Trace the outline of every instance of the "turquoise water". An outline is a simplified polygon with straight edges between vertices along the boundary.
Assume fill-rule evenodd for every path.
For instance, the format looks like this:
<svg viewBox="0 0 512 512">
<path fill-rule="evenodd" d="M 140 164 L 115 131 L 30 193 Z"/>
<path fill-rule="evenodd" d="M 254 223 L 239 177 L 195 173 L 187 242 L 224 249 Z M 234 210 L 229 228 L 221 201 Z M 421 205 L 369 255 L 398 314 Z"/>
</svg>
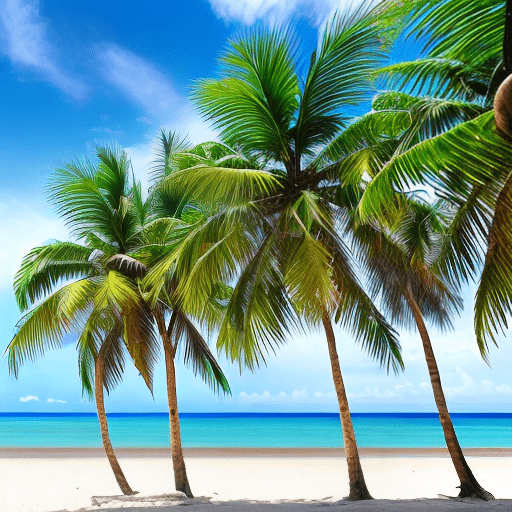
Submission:
<svg viewBox="0 0 512 512">
<path fill-rule="evenodd" d="M 182 442 L 184 447 L 339 447 L 343 446 L 338 414 L 231 414 L 220 414 L 181 414 Z M 95 414 L 30 414 L 0 413 L 0 447 L 101 447 L 101 440 L 99 427 Z M 359 447 L 444 447 L 444 441 L 437 414 L 352 414 Z M 112 444 L 116 447 L 165 447 L 169 446 L 168 419 L 167 414 L 108 414 Z M 462 447 L 512 447 L 512 414 L 453 414 L 452 418 Z"/>
</svg>

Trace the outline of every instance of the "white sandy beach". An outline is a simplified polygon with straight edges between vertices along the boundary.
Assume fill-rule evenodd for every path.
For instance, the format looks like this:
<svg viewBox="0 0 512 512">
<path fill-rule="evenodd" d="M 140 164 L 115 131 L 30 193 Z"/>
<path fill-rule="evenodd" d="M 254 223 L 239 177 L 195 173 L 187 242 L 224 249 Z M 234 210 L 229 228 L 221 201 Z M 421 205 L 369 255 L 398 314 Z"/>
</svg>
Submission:
<svg viewBox="0 0 512 512">
<path fill-rule="evenodd" d="M 283 457 L 256 451 L 253 455 L 221 456 L 215 452 L 197 450 L 186 459 L 187 470 L 194 495 L 211 497 L 216 501 L 243 500 L 274 501 L 282 499 L 297 500 L 320 500 L 330 497 L 327 502 L 342 500 L 348 494 L 347 469 L 343 456 L 307 451 L 307 456 L 300 456 L 300 449 Z M 91 506 L 91 497 L 120 494 L 106 458 L 81 450 L 77 455 L 47 451 L 42 454 L 29 451 L 8 453 L 3 449 L 0 461 L 0 511 L 5 512 L 46 512 L 78 509 Z M 384 456 L 377 451 L 362 456 L 362 462 L 368 486 L 375 499 L 396 499 L 437 498 L 439 494 L 456 496 L 458 481 L 449 458 L 440 454 L 416 456 L 388 453 Z M 171 460 L 161 456 L 145 455 L 127 456 L 123 452 L 119 459 L 130 485 L 142 495 L 156 495 L 174 491 Z M 498 499 L 512 499 L 512 455 L 503 452 L 500 456 L 468 456 L 467 460 L 480 483 Z M 391 506 L 377 509 L 391 511 L 398 508 Z M 499 510 L 512 510 L 512 501 L 509 509 L 507 504 Z"/>
</svg>

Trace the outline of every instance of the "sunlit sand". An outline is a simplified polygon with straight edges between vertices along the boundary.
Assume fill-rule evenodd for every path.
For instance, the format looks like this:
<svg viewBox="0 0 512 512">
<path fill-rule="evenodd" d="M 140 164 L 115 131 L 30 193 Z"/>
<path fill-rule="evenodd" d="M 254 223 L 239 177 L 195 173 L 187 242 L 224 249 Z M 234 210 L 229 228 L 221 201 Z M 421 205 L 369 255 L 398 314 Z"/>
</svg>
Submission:
<svg viewBox="0 0 512 512">
<path fill-rule="evenodd" d="M 202 450 L 186 450 L 186 465 L 192 489 L 196 496 L 206 496 L 217 502 L 236 500 L 248 500 L 277 502 L 281 500 L 319 500 L 326 504 L 337 502 L 348 495 L 347 466 L 339 450 Z M 78 449 L 60 450 L 16 450 L 2 449 L 0 455 L 0 499 L 2 512 L 48 512 L 66 510 L 72 511 L 92 507 L 91 496 L 108 496 L 120 494 L 107 460 L 99 450 Z M 450 460 L 442 450 L 388 450 L 362 450 L 362 462 L 368 487 L 374 498 L 388 500 L 418 499 L 418 510 L 423 510 L 425 503 L 421 498 L 436 498 L 440 495 L 456 496 L 458 481 Z M 159 495 L 174 492 L 172 463 L 165 450 L 119 450 L 120 462 L 130 484 L 142 496 Z M 498 499 L 512 499 L 512 450 L 469 450 L 468 462 L 479 482 Z M 402 509 L 398 502 L 379 503 L 379 510 L 391 512 L 397 510 L 416 510 L 410 507 Z M 512 510 L 512 506 L 502 502 L 492 506 L 482 503 L 482 510 L 494 510 L 494 506 L 499 506 L 501 510 Z M 472 505 L 471 511 L 480 509 L 480 505 Z"/>
</svg>

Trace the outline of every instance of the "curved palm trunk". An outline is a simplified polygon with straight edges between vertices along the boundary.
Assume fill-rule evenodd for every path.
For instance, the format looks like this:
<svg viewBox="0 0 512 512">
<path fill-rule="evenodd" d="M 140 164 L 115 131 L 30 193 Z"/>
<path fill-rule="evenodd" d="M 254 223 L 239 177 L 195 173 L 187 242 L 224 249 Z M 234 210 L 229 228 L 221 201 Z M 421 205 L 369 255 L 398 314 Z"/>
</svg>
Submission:
<svg viewBox="0 0 512 512">
<path fill-rule="evenodd" d="M 107 456 L 115 477 L 120 488 L 125 495 L 131 495 L 139 493 L 131 489 L 121 469 L 110 441 L 107 420 L 104 405 L 103 378 L 104 372 L 104 363 L 101 349 L 100 353 L 96 359 L 95 366 L 95 398 L 98 418 L 99 420 L 103 445 Z"/>
<path fill-rule="evenodd" d="M 350 491 L 348 500 L 368 500 L 373 499 L 366 486 L 360 461 L 352 422 L 347 398 L 340 368 L 335 339 L 331 321 L 328 315 L 324 313 L 322 320 L 326 335 L 334 383 L 337 395 L 344 442 L 345 451 L 348 467 Z"/>
<path fill-rule="evenodd" d="M 421 311 L 411 292 L 410 287 L 407 287 L 405 295 L 415 319 L 422 341 L 434 396 L 440 419 L 447 447 L 456 471 L 460 481 L 460 490 L 459 497 L 473 497 L 485 500 L 494 499 L 494 496 L 481 487 L 474 476 L 466 461 L 459 443 L 450 417 L 441 383 L 440 375 L 428 332 L 424 323 Z"/>
<path fill-rule="evenodd" d="M 161 335 L 164 348 L 166 372 L 169 414 L 171 450 L 176 490 L 185 493 L 189 498 L 193 498 L 187 476 L 182 449 L 178 408 L 176 386 L 175 367 L 174 362 L 175 350 L 171 343 L 170 337 L 175 321 L 175 314 L 173 313 L 170 322 L 169 328 L 166 332 L 164 320 L 161 314 L 156 315 L 158 327 Z"/>
</svg>

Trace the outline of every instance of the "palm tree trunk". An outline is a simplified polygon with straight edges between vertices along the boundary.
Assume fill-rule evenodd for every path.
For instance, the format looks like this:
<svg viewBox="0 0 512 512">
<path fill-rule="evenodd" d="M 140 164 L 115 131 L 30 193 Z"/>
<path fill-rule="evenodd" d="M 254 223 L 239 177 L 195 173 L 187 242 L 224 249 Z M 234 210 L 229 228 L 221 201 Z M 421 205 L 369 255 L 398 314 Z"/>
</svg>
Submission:
<svg viewBox="0 0 512 512">
<path fill-rule="evenodd" d="M 157 323 L 163 343 L 164 348 L 166 372 L 170 430 L 170 438 L 175 484 L 176 490 L 184 493 L 190 498 L 194 498 L 188 481 L 181 443 L 181 438 L 177 398 L 175 368 L 174 362 L 175 350 L 171 343 L 171 335 L 176 317 L 174 311 L 167 331 L 165 328 L 163 317 L 160 313 L 156 314 Z"/>
<path fill-rule="evenodd" d="M 121 469 L 110 441 L 107 420 L 104 405 L 103 378 L 104 372 L 104 365 L 102 348 L 96 359 L 95 366 L 95 398 L 98 418 L 99 420 L 103 445 L 107 456 L 115 477 L 120 488 L 125 495 L 133 495 L 138 493 L 138 491 L 133 491 L 130 487 Z"/>
<path fill-rule="evenodd" d="M 368 490 L 365 481 L 360 461 L 352 422 L 347 398 L 340 368 L 335 338 L 330 318 L 325 312 L 322 319 L 326 335 L 334 383 L 337 395 L 344 442 L 345 451 L 348 467 L 350 491 L 348 500 L 368 500 L 373 499 Z"/>
<path fill-rule="evenodd" d="M 474 476 L 466 461 L 456 435 L 448 410 L 441 382 L 439 371 L 428 332 L 424 323 L 421 311 L 415 299 L 409 286 L 407 286 L 405 295 L 415 319 L 422 341 L 434 396 L 440 419 L 447 447 L 456 471 L 460 481 L 460 490 L 459 497 L 472 497 L 487 500 L 494 499 L 494 496 L 481 487 Z"/>
</svg>

